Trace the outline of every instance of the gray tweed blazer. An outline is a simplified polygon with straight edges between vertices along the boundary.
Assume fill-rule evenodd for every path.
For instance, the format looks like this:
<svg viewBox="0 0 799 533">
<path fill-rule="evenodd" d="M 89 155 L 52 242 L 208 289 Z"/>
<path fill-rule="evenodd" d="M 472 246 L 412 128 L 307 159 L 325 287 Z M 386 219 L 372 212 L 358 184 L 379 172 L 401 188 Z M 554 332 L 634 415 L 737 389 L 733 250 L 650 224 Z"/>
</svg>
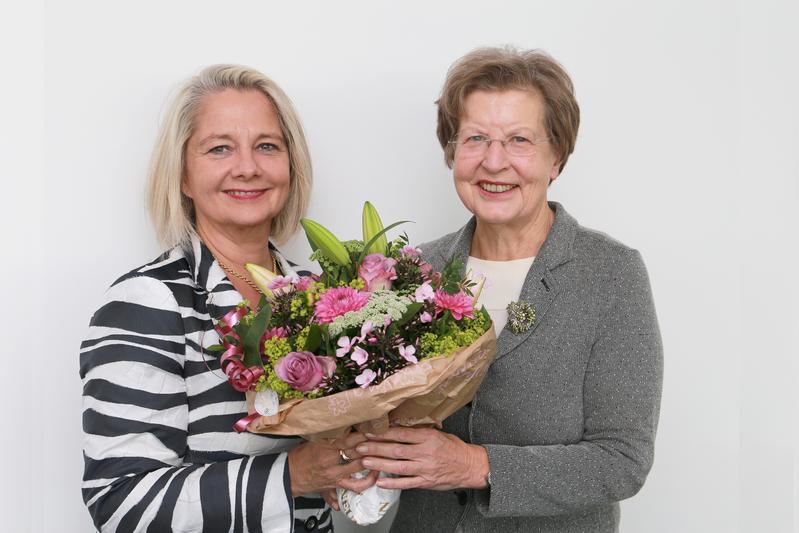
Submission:
<svg viewBox="0 0 799 533">
<path fill-rule="evenodd" d="M 485 490 L 444 491 L 404 490 L 392 533 L 435 532 L 489 533 L 493 532 L 558 533 L 618 532 L 619 501 L 637 494 L 651 468 L 662 383 L 662 345 L 647 274 L 639 253 L 598 232 L 583 228 L 558 203 L 550 203 L 556 214 L 553 227 L 527 275 L 519 300 L 533 304 L 538 319 L 530 329 L 518 335 L 505 328 L 498 337 L 497 356 L 472 403 L 444 421 L 444 429 L 468 442 L 484 445 L 488 452 L 492 484 Z M 474 218 L 459 231 L 422 246 L 424 256 L 439 271 L 453 255 L 467 260 L 475 226 Z"/>
</svg>

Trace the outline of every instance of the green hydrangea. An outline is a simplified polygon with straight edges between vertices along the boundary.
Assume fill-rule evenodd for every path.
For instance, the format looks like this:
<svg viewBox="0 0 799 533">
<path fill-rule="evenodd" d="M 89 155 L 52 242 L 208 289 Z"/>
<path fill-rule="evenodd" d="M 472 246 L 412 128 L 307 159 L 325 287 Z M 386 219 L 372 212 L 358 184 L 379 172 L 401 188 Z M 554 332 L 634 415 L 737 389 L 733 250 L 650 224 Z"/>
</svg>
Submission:
<svg viewBox="0 0 799 533">
<path fill-rule="evenodd" d="M 453 322 L 449 324 L 449 326 L 444 333 L 438 334 L 431 332 L 423 334 L 420 339 L 421 359 L 442 355 L 447 355 L 460 348 L 468 346 L 472 344 L 480 337 L 481 337 L 490 326 L 490 322 L 483 313 L 477 313 L 474 320 Z"/>
<path fill-rule="evenodd" d="M 400 319 L 406 311 L 410 300 L 387 290 L 379 290 L 371 293 L 368 303 L 360 310 L 347 313 L 335 319 L 329 326 L 330 336 L 337 336 L 349 328 L 359 328 L 365 321 L 371 321 L 377 325 L 382 325 L 386 317 L 390 317 L 392 321 Z"/>
<path fill-rule="evenodd" d="M 310 309 L 310 305 L 307 297 L 303 295 L 299 294 L 293 298 L 290 303 L 290 316 L 292 320 L 298 320 L 307 316 L 309 316 Z"/>
<path fill-rule="evenodd" d="M 365 243 L 359 240 L 350 240 L 341 242 L 348 252 L 350 256 L 357 258 L 362 252 L 364 248 Z"/>
<path fill-rule="evenodd" d="M 280 401 L 306 397 L 302 392 L 292 389 L 289 384 L 282 380 L 272 371 L 268 371 L 260 377 L 256 385 L 256 391 L 261 392 L 270 389 L 276 392 Z"/>
<path fill-rule="evenodd" d="M 308 334 L 310 330 L 310 326 L 306 326 L 301 330 L 297 333 L 294 339 L 294 351 L 303 351 L 304 349 Z"/>
<path fill-rule="evenodd" d="M 274 367 L 277 363 L 277 361 L 292 351 L 290 343 L 288 339 L 278 337 L 274 337 L 264 342 L 264 353 L 268 358 L 271 366 Z"/>
</svg>

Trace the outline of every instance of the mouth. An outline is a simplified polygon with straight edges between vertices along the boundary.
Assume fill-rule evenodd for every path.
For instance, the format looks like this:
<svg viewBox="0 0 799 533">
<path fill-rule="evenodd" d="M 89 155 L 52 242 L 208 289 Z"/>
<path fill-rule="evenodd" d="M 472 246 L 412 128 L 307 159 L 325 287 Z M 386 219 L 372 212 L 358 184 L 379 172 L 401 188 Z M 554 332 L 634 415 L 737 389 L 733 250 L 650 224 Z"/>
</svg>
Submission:
<svg viewBox="0 0 799 533">
<path fill-rule="evenodd" d="M 518 187 L 518 185 L 512 184 L 494 183 L 496 182 L 479 181 L 478 185 L 482 191 L 493 194 L 498 194 L 505 193 L 514 189 Z"/>
<path fill-rule="evenodd" d="M 255 199 L 263 195 L 266 191 L 266 189 L 246 190 L 235 189 L 233 190 L 228 190 L 222 191 L 230 197 L 237 200 L 250 200 Z"/>
</svg>

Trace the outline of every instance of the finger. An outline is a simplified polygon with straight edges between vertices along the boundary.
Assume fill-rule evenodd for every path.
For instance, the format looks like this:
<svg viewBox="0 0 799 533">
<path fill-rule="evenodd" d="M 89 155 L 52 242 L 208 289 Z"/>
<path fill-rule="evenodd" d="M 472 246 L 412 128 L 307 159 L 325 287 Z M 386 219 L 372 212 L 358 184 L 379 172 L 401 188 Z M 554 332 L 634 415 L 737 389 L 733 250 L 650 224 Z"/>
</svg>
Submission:
<svg viewBox="0 0 799 533">
<path fill-rule="evenodd" d="M 403 460 L 395 460 L 369 456 L 361 460 L 364 467 L 371 470 L 380 471 L 390 474 L 394 474 L 403 476 L 416 475 L 420 474 L 421 470 L 421 466 L 417 461 Z"/>
<path fill-rule="evenodd" d="M 357 459 L 343 465 L 337 464 L 330 472 L 332 477 L 336 478 L 336 479 L 340 478 L 349 477 L 354 474 L 363 470 L 368 470 L 363 466 L 362 459 Z"/>
<path fill-rule="evenodd" d="M 376 478 L 373 476 L 367 476 L 361 479 L 351 478 L 343 478 L 338 481 L 338 486 L 359 493 L 361 493 L 375 484 Z"/>
<path fill-rule="evenodd" d="M 339 443 L 341 449 L 352 449 L 356 448 L 359 444 L 367 440 L 367 437 L 363 433 L 357 432 L 353 432 L 338 440 L 337 443 Z"/>
<path fill-rule="evenodd" d="M 436 431 L 428 428 L 391 427 L 384 432 L 378 435 L 369 434 L 367 438 L 371 441 L 391 441 L 414 444 L 424 442 L 435 435 Z"/>
<path fill-rule="evenodd" d="M 369 473 L 366 478 L 372 479 L 374 484 L 379 479 L 380 471 L 369 471 Z"/>
<path fill-rule="evenodd" d="M 393 442 L 379 442 L 369 441 L 359 445 L 356 450 L 360 457 L 368 456 L 392 459 L 413 459 L 418 458 L 422 450 L 417 445 L 413 445 Z"/>
<path fill-rule="evenodd" d="M 327 489 L 321 492 L 322 497 L 327 504 L 336 511 L 340 511 L 337 495 L 336 489 Z"/>
<path fill-rule="evenodd" d="M 406 477 L 384 477 L 377 480 L 376 485 L 381 488 L 386 489 L 400 489 L 400 490 L 424 487 L 427 485 L 423 478 L 416 476 L 408 476 Z"/>
</svg>

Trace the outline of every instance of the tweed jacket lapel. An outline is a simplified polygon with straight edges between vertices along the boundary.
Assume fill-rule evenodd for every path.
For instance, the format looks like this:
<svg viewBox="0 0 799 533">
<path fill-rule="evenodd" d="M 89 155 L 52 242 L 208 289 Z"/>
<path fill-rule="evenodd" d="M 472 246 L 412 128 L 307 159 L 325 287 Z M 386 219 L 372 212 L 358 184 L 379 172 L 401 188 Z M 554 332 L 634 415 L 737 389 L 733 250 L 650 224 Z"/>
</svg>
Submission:
<svg viewBox="0 0 799 533">
<path fill-rule="evenodd" d="M 520 296 L 519 301 L 529 303 L 535 309 L 536 319 L 531 328 L 518 334 L 513 333 L 508 327 L 504 328 L 497 338 L 497 360 L 510 352 L 531 335 L 542 321 L 561 289 L 556 269 L 571 260 L 573 243 L 578 225 L 576 220 L 568 214 L 559 203 L 549 202 L 550 207 L 555 210 L 555 219 L 550 232 L 535 259 L 525 279 Z M 462 258 L 464 266 L 468 258 L 477 220 L 473 217 L 456 235 L 451 245 L 444 255 L 446 259 L 456 256 Z"/>
</svg>

